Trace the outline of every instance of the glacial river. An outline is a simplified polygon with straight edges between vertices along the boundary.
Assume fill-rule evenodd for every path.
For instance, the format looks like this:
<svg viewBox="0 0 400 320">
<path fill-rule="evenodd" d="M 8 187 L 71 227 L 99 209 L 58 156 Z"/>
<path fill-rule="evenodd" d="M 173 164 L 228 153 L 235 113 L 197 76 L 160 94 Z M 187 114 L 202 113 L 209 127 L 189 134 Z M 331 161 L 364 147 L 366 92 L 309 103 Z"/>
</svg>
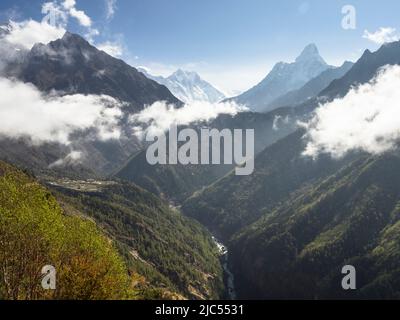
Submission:
<svg viewBox="0 0 400 320">
<path fill-rule="evenodd" d="M 212 236 L 212 238 L 219 250 L 221 263 L 223 268 L 224 276 L 223 274 L 225 289 L 225 296 L 224 298 L 232 300 L 236 300 L 237 297 L 235 288 L 234 283 L 234 276 L 232 272 L 230 271 L 228 261 L 228 250 L 226 246 L 214 236 Z M 174 202 L 170 202 L 170 208 L 174 210 L 180 211 L 180 206 L 175 206 Z"/>
<path fill-rule="evenodd" d="M 224 281 L 226 290 L 226 294 L 227 298 L 231 300 L 235 300 L 236 298 L 236 293 L 234 283 L 234 276 L 232 272 L 230 271 L 228 261 L 228 250 L 226 246 L 224 244 L 214 237 L 212 237 L 215 243 L 218 248 L 220 253 L 220 257 L 224 273 Z"/>
</svg>

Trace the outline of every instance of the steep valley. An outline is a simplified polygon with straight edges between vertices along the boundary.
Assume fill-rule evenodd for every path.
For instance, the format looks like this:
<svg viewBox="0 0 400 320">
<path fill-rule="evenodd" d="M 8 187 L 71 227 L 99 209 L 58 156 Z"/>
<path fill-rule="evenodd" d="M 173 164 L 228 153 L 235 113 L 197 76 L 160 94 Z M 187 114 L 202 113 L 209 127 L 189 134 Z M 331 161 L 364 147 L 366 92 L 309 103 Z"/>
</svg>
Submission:
<svg viewBox="0 0 400 320">
<path fill-rule="evenodd" d="M 49 299 L 53 298 L 102 299 L 392 299 L 400 299 L 400 159 L 398 127 L 387 138 L 380 132 L 370 140 L 379 150 L 365 150 L 358 145 L 338 154 L 332 151 L 343 148 L 341 140 L 330 149 L 324 145 L 311 156 L 304 153 L 310 140 L 310 131 L 321 138 L 324 128 L 315 127 L 320 110 L 333 102 L 337 103 L 351 91 L 352 96 L 359 94 L 354 86 L 371 82 L 359 91 L 363 92 L 377 84 L 374 78 L 387 65 L 400 64 L 400 41 L 386 44 L 374 53 L 366 50 L 358 61 L 335 68 L 323 61 L 315 44 L 308 45 L 294 63 L 278 63 L 261 83 L 237 97 L 226 100 L 247 103 L 250 109 L 267 112 L 238 111 L 234 114 L 194 110 L 207 115 L 187 121 L 194 111 L 189 108 L 179 128 L 204 129 L 254 129 L 255 171 L 247 176 L 236 176 L 233 164 L 209 165 L 150 165 L 146 157 L 147 142 L 135 134 L 138 123 L 131 121 L 147 107 L 157 102 L 168 107 L 142 122 L 140 130 L 154 129 L 158 118 L 166 122 L 179 123 L 178 113 L 186 107 L 168 89 L 122 61 L 98 49 L 80 36 L 66 32 L 63 37 L 47 44 L 35 44 L 31 50 L 19 52 L 20 59 L 6 65 L 2 75 L 14 86 L 19 83 L 34 89 L 42 104 L 53 99 L 79 99 L 88 95 L 110 96 L 117 102 L 120 113 L 113 124 L 121 135 L 104 140 L 94 134 L 104 119 L 75 130 L 64 142 L 48 139 L 36 140 L 24 131 L 0 133 L 0 271 L 0 299 Z M 180 71 L 173 76 L 174 87 L 185 82 L 184 97 L 190 101 L 200 95 L 215 103 L 224 97 L 203 82 L 197 74 Z M 51 295 L 40 293 L 36 282 L 30 293 L 27 286 L 37 274 L 30 275 L 28 271 L 40 269 L 46 260 L 58 267 L 63 288 Z M 342 268 L 351 264 L 357 271 L 357 290 L 345 291 L 341 286 Z M 354 127 L 368 128 L 381 112 L 363 115 L 362 123 L 354 123 Z M 365 142 L 339 126 L 333 133 L 353 142 Z M 355 105 L 349 102 L 344 117 L 334 117 L 335 122 L 342 123 Z M 23 282 L 9 276 L 11 265 L 15 274 L 29 274 Z M 48 121 L 61 109 L 51 109 Z M 14 111 L 13 100 L 3 107 Z M 84 270 L 81 277 L 74 277 L 81 266 Z M 41 132 L 42 122 L 31 124 Z M 198 87 L 201 83 L 203 92 L 189 92 Z"/>
<path fill-rule="evenodd" d="M 172 292 L 178 293 L 183 297 L 194 299 L 207 299 L 218 298 L 222 293 L 223 288 L 222 277 L 222 268 L 219 261 L 219 252 L 210 235 L 200 224 L 189 218 L 182 216 L 180 212 L 150 193 L 132 184 L 120 181 L 82 181 L 58 180 L 46 183 L 55 193 L 56 197 L 66 210 L 84 212 L 86 216 L 95 221 L 108 236 L 114 241 L 126 260 L 128 267 L 144 277 L 155 288 L 164 288 Z"/>
</svg>

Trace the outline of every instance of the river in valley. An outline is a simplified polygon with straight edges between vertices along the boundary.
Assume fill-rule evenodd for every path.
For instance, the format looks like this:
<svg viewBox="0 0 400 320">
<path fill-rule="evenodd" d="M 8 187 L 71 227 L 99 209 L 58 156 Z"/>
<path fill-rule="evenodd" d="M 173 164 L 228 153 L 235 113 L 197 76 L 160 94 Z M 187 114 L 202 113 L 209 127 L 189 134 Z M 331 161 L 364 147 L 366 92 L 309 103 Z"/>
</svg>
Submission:
<svg viewBox="0 0 400 320">
<path fill-rule="evenodd" d="M 225 289 L 223 299 L 236 300 L 237 296 L 235 287 L 234 282 L 234 276 L 229 268 L 228 257 L 228 249 L 226 245 L 225 245 L 213 235 L 212 238 L 219 251 L 220 258 L 221 264 L 223 268 L 223 277 Z M 171 200 L 170 203 L 170 208 L 174 210 L 180 211 L 180 206 L 176 206 Z"/>
<path fill-rule="evenodd" d="M 212 238 L 219 250 L 221 262 L 223 269 L 224 273 L 225 295 L 224 299 L 225 298 L 232 300 L 235 300 L 237 296 L 236 297 L 236 292 L 234 284 L 234 276 L 230 269 L 229 270 L 228 255 L 228 249 L 223 243 L 213 236 Z"/>
</svg>

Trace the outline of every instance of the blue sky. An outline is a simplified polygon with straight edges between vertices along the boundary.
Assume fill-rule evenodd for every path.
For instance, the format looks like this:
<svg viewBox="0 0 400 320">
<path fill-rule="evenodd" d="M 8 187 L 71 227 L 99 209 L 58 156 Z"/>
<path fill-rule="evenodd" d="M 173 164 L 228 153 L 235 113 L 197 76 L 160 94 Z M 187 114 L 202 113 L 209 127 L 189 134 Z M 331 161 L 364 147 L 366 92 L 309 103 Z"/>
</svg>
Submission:
<svg viewBox="0 0 400 320">
<path fill-rule="evenodd" d="M 277 61 L 292 61 L 308 43 L 314 42 L 328 63 L 339 65 L 345 60 L 356 60 L 366 48 L 376 50 L 379 45 L 363 37 L 364 31 L 374 32 L 383 27 L 390 27 L 400 31 L 400 0 L 367 1 L 363 0 L 282 0 L 278 1 L 252 0 L 115 0 L 115 13 L 111 15 L 107 5 L 112 0 L 76 0 L 76 8 L 83 11 L 93 20 L 92 28 L 100 31 L 94 42 L 99 43 L 107 41 L 123 48 L 122 57 L 134 66 L 146 66 L 155 74 L 167 75 L 179 67 L 199 72 L 201 76 L 223 90 L 231 93 L 249 88 L 263 78 Z M 31 18 L 40 21 L 43 16 L 41 12 L 43 0 L 1 0 L 0 5 L 0 20 L 11 19 L 21 21 Z M 349 4 L 356 8 L 356 30 L 346 30 L 341 27 L 342 7 Z M 68 29 L 83 35 L 87 33 L 87 28 L 80 25 L 76 19 L 68 19 Z"/>
</svg>

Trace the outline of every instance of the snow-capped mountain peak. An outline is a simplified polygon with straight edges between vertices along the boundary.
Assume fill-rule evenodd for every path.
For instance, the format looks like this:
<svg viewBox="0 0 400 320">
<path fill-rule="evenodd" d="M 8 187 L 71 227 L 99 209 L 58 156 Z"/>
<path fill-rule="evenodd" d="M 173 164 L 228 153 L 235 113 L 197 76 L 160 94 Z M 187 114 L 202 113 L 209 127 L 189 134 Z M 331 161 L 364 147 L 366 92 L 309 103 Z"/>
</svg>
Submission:
<svg viewBox="0 0 400 320">
<path fill-rule="evenodd" d="M 180 100 L 186 103 L 189 103 L 193 101 L 205 101 L 213 103 L 219 102 L 225 98 L 225 95 L 218 90 L 209 83 L 201 78 L 196 72 L 179 69 L 166 78 L 149 74 L 144 68 L 138 69 L 149 78 L 157 82 L 166 86 L 172 93 L 176 97 Z"/>
<path fill-rule="evenodd" d="M 172 74 L 169 78 L 173 78 L 186 79 L 196 80 L 200 79 L 199 75 L 195 72 L 187 71 L 181 70 L 183 69 L 178 69 L 177 71 Z"/>
<path fill-rule="evenodd" d="M 269 103 L 281 96 L 291 91 L 299 89 L 309 81 L 331 67 L 328 65 L 320 55 L 318 49 L 315 44 L 308 44 L 303 50 L 300 55 L 296 58 L 295 62 L 290 63 L 280 62 L 276 64 L 268 75 L 257 85 L 236 98 L 232 99 L 241 104 L 247 105 L 252 111 L 268 110 Z"/>
<path fill-rule="evenodd" d="M 310 61 L 318 61 L 322 63 L 320 64 L 326 64 L 326 63 L 320 55 L 319 51 L 316 45 L 312 43 L 306 46 L 301 53 L 296 59 L 296 63 L 300 63 Z"/>
</svg>

